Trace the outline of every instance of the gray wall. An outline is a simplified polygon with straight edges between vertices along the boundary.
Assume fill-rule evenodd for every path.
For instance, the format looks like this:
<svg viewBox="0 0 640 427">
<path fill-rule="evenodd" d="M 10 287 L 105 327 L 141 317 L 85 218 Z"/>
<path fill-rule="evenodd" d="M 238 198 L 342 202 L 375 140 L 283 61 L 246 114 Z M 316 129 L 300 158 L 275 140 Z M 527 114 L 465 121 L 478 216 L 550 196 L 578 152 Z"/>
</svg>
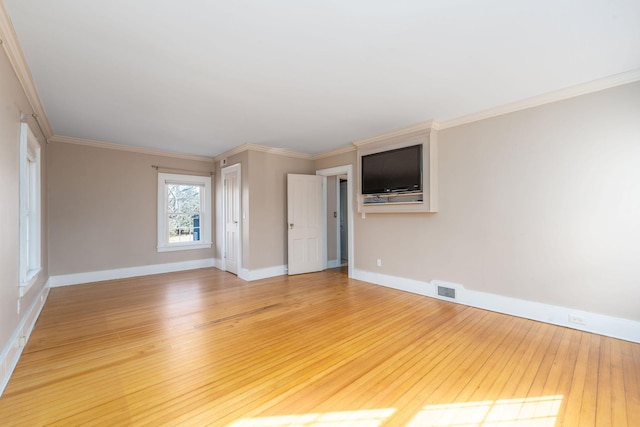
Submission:
<svg viewBox="0 0 640 427">
<path fill-rule="evenodd" d="M 203 172 L 212 171 L 214 163 L 64 143 L 51 143 L 49 152 L 49 218 L 50 240 L 49 244 L 50 272 L 51 276 L 210 258 L 214 258 L 214 249 L 205 249 L 157 253 L 157 171 L 150 166 L 156 165 Z"/>
<path fill-rule="evenodd" d="M 287 264 L 287 230 L 286 226 L 287 218 L 287 174 L 314 174 L 313 161 L 258 151 L 249 151 L 250 216 L 250 237 L 249 262 L 244 268 L 257 269 L 279 266 Z"/>
<path fill-rule="evenodd" d="M 287 173 L 314 174 L 315 170 L 310 160 L 248 149 L 227 158 L 227 167 L 240 163 L 242 171 L 241 175 L 242 199 L 242 268 L 251 270 L 287 265 L 286 194 Z M 218 218 L 221 218 L 222 189 L 221 178 L 221 164 L 217 161 L 216 166 L 217 190 Z M 217 230 L 216 240 L 217 244 L 216 257 L 221 260 L 220 250 L 223 239 L 223 228 L 221 223 Z"/>
</svg>

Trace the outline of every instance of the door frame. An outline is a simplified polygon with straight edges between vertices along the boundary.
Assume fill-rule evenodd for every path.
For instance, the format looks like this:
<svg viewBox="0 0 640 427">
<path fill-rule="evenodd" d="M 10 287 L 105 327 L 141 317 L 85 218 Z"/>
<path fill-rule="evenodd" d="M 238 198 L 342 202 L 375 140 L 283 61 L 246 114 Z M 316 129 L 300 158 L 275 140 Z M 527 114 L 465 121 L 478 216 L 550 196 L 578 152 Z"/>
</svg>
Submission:
<svg viewBox="0 0 640 427">
<path fill-rule="evenodd" d="M 350 164 L 326 169 L 316 170 L 316 175 L 325 176 L 323 177 L 332 176 L 347 175 L 347 200 L 348 248 L 348 277 L 352 277 L 354 261 L 354 226 L 353 203 L 354 192 L 353 189 L 354 182 L 353 171 L 353 165 Z M 323 191 L 323 238 L 324 256 L 324 268 L 326 269 L 328 264 L 327 247 L 327 220 L 326 216 L 327 208 L 327 193 L 325 184 Z"/>
<path fill-rule="evenodd" d="M 237 182 L 236 195 L 238 202 L 238 225 L 236 258 L 237 262 L 237 273 L 239 278 L 242 267 L 242 241 L 243 243 L 242 234 L 243 221 L 242 208 L 242 199 L 241 164 L 238 163 L 233 165 L 228 166 L 221 169 L 222 190 L 222 231 L 223 233 L 221 241 L 222 255 L 222 270 L 227 271 L 226 266 L 226 226 L 227 222 L 226 213 L 226 205 L 227 203 L 226 192 L 224 188 L 226 176 L 231 173 L 237 173 Z"/>
</svg>

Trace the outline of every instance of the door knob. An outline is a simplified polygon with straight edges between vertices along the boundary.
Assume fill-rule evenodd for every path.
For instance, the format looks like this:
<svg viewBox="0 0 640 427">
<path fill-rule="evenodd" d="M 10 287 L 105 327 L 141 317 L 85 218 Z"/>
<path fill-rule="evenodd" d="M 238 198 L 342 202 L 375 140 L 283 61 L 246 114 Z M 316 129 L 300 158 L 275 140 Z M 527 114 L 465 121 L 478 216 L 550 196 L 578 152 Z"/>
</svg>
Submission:
<svg viewBox="0 0 640 427">
<path fill-rule="evenodd" d="M 295 224 L 291 223 L 289 225 L 291 230 L 292 228 L 293 230 L 294 225 Z"/>
</svg>

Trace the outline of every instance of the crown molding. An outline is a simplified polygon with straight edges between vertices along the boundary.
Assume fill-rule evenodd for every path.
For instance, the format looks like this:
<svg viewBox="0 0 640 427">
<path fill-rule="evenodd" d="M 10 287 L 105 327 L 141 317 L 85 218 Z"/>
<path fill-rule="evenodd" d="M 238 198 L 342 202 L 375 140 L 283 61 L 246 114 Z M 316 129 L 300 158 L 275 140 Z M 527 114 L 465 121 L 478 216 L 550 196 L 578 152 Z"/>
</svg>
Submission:
<svg viewBox="0 0 640 427">
<path fill-rule="evenodd" d="M 334 156 L 350 152 L 355 151 L 356 147 L 352 145 L 345 146 L 340 148 L 325 152 L 311 155 L 311 154 L 302 153 L 283 149 L 269 147 L 256 144 L 247 143 L 236 147 L 214 157 L 214 161 L 217 162 L 236 154 L 246 151 L 256 151 L 285 156 L 308 160 L 316 160 Z"/>
<path fill-rule="evenodd" d="M 635 69 L 629 71 L 584 83 L 522 100 L 452 119 L 441 122 L 439 128 L 444 129 L 462 125 L 539 106 L 599 91 L 634 82 L 640 80 L 640 69 Z"/>
<path fill-rule="evenodd" d="M 245 151 L 249 150 L 249 145 L 251 144 L 242 144 L 224 152 L 218 155 L 213 158 L 214 162 L 217 162 L 223 160 L 223 159 L 242 152 Z"/>
<path fill-rule="evenodd" d="M 16 34 L 5 7 L 4 2 L 0 1 L 0 44 L 3 48 L 33 111 L 30 113 L 36 115 L 35 117 L 44 135 L 47 140 L 53 136 L 53 132 L 45 112 L 28 66 L 25 59 Z"/>
<path fill-rule="evenodd" d="M 213 162 L 213 158 L 204 156 L 191 155 L 167 151 L 134 146 L 97 141 L 65 136 L 54 135 L 48 141 L 52 143 L 59 143 L 72 144 L 92 147 L 106 149 L 124 151 L 137 153 L 151 155 L 198 161 L 209 162 Z"/>
<path fill-rule="evenodd" d="M 356 147 L 353 145 L 349 145 L 340 148 L 325 152 L 314 154 L 312 157 L 313 160 L 317 160 L 335 156 L 342 154 L 351 152 L 356 151 Z"/>
<path fill-rule="evenodd" d="M 246 151 L 255 151 L 279 155 L 308 160 L 313 160 L 313 156 L 309 154 L 296 152 L 294 151 L 284 149 L 269 147 L 250 143 L 246 143 L 233 148 L 216 156 L 213 159 L 215 163 L 233 155 Z"/>
<path fill-rule="evenodd" d="M 353 145 L 357 147 L 368 144 L 390 139 L 414 133 L 419 133 L 426 132 L 432 129 L 437 130 L 441 128 L 440 122 L 433 120 L 426 121 L 393 130 L 380 134 L 369 137 L 356 140 L 353 141 Z"/>
<path fill-rule="evenodd" d="M 255 144 L 246 144 L 250 150 L 279 155 L 296 158 L 308 160 L 312 160 L 312 155 L 310 154 L 302 153 L 284 149 L 276 148 L 269 147 Z"/>
</svg>

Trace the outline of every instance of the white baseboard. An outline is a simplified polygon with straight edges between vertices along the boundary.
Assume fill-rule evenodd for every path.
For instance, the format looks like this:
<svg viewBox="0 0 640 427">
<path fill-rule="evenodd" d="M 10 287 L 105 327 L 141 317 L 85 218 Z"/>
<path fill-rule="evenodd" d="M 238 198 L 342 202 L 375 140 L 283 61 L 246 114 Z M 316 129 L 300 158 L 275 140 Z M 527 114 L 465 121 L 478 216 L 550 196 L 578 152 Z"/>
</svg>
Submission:
<svg viewBox="0 0 640 427">
<path fill-rule="evenodd" d="M 46 300 L 49 292 L 49 282 L 47 281 L 40 292 L 34 300 L 31 305 L 23 314 L 22 319 L 0 355 L 0 397 L 5 389 L 22 353 L 24 346 L 28 340 Z"/>
<path fill-rule="evenodd" d="M 640 343 L 640 322 L 627 319 L 620 318 L 558 306 L 465 289 L 463 285 L 437 280 L 427 282 L 353 269 L 352 278 L 375 284 L 439 299 L 510 315 L 598 334 L 633 342 Z M 456 296 L 454 299 L 437 295 L 437 285 L 455 289 Z"/>
<path fill-rule="evenodd" d="M 65 275 L 51 276 L 49 282 L 51 287 L 55 287 L 73 285 L 101 281 L 118 279 L 164 273 L 202 268 L 213 267 L 215 262 L 213 258 L 170 263 L 151 265 L 131 267 L 117 269 L 78 273 Z"/>
<path fill-rule="evenodd" d="M 223 259 L 218 258 L 214 258 L 213 261 L 213 266 L 218 269 L 221 270 L 225 271 L 225 264 Z"/>
<path fill-rule="evenodd" d="M 278 276 L 285 275 L 287 270 L 285 265 L 280 265 L 282 266 L 277 266 L 260 269 L 252 270 L 241 268 L 240 272 L 238 277 L 246 281 L 250 281 L 263 279 Z"/>
<path fill-rule="evenodd" d="M 339 259 L 336 259 L 332 260 L 328 260 L 327 263 L 327 268 L 336 268 L 341 266 L 341 262 Z"/>
</svg>

